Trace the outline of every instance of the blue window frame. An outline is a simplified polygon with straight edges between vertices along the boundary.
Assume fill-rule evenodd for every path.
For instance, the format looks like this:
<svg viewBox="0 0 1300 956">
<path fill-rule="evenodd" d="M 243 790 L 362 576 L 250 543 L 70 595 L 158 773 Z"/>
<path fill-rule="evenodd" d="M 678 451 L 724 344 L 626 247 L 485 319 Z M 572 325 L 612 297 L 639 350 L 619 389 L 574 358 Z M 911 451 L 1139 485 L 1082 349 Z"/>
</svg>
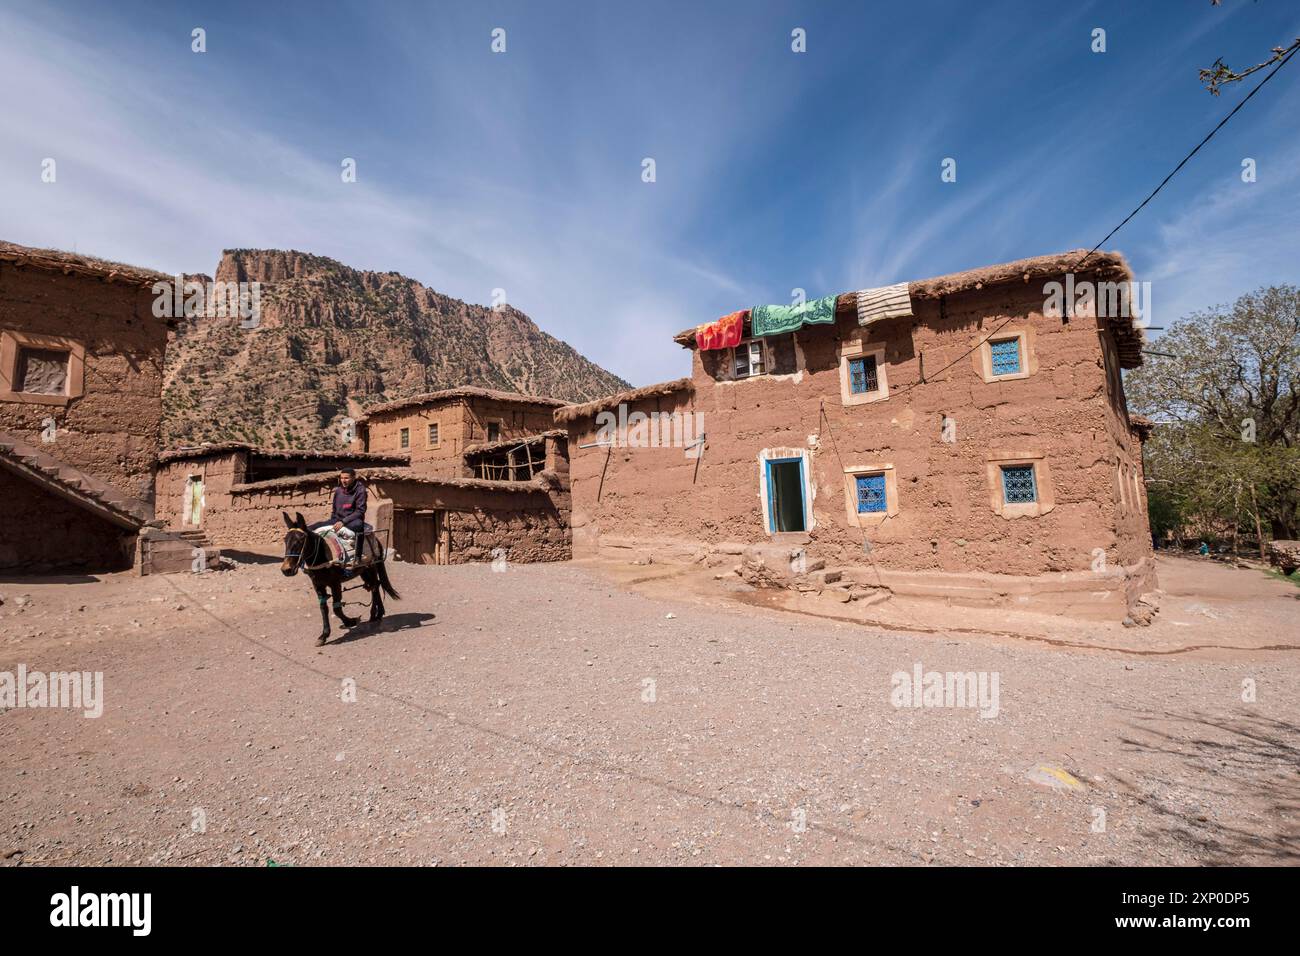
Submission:
<svg viewBox="0 0 1300 956">
<path fill-rule="evenodd" d="M 861 513 L 882 512 L 887 510 L 885 474 L 860 474 L 855 477 L 857 496 L 857 511 Z"/>
<path fill-rule="evenodd" d="M 765 474 L 767 489 L 768 515 L 768 529 L 770 533 L 783 532 L 802 532 L 807 530 L 806 503 L 806 484 L 804 458 L 795 458 L 767 459 L 765 463 Z"/>
<path fill-rule="evenodd" d="M 1004 502 L 1009 504 L 1035 503 L 1038 499 L 1033 465 L 1012 465 L 1001 467 Z"/>
<path fill-rule="evenodd" d="M 879 386 L 875 356 L 856 357 L 849 360 L 849 368 L 850 390 L 852 394 L 862 394 L 877 391 Z"/>
<path fill-rule="evenodd" d="M 1019 337 L 990 342 L 992 371 L 993 376 L 1019 373 L 1021 369 L 1020 342 Z"/>
</svg>

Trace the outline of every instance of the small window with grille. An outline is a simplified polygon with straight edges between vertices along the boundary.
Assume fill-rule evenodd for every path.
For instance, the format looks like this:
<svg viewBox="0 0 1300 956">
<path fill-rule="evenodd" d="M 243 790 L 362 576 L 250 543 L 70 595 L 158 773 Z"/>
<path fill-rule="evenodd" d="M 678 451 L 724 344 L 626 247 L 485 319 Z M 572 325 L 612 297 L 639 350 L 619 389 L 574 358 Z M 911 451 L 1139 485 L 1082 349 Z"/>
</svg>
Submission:
<svg viewBox="0 0 1300 956">
<path fill-rule="evenodd" d="M 1003 465 L 1001 471 L 1004 503 L 1009 504 L 1028 504 L 1037 502 L 1038 496 L 1033 465 Z"/>
<path fill-rule="evenodd" d="M 756 340 L 740 343 L 734 350 L 734 378 L 746 378 L 764 374 L 766 370 L 763 342 Z"/>
<path fill-rule="evenodd" d="M 991 369 L 993 376 L 1017 374 L 1022 371 L 1020 348 L 1020 341 L 1018 337 L 999 340 L 990 342 Z"/>
<path fill-rule="evenodd" d="M 399 443 L 401 448 L 406 449 L 410 447 L 410 431 L 409 427 L 400 428 L 399 437 Z"/>
<path fill-rule="evenodd" d="M 886 487 L 886 480 L 883 472 L 874 474 L 862 474 L 855 476 L 855 481 L 857 493 L 857 512 L 864 513 L 885 512 L 887 508 Z"/>
<path fill-rule="evenodd" d="M 429 423 L 427 427 L 427 443 L 429 447 L 437 447 L 439 444 L 439 423 Z"/>
<path fill-rule="evenodd" d="M 866 394 L 877 391 L 879 387 L 879 380 L 875 355 L 869 355 L 849 359 L 850 393 L 855 394 Z"/>
</svg>

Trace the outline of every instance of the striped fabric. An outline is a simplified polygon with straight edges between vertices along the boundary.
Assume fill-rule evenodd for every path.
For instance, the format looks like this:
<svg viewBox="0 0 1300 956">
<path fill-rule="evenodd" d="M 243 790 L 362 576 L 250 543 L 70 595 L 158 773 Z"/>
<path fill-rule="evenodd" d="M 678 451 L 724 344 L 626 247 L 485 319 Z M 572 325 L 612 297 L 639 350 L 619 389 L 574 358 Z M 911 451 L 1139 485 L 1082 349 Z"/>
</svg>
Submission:
<svg viewBox="0 0 1300 956">
<path fill-rule="evenodd" d="M 913 315 L 908 283 L 904 282 L 885 287 L 861 290 L 856 293 L 856 301 L 859 325 L 864 326 L 884 319 L 909 316 Z"/>
</svg>

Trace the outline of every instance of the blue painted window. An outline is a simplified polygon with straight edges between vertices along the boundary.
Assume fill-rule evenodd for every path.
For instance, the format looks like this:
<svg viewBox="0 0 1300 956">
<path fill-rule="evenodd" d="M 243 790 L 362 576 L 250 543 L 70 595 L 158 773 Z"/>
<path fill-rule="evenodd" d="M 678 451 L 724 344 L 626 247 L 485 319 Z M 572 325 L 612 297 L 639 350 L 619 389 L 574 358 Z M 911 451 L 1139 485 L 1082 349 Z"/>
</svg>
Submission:
<svg viewBox="0 0 1300 956">
<path fill-rule="evenodd" d="M 849 359 L 850 390 L 852 394 L 862 394 L 877 391 L 879 387 L 875 356 L 865 356 Z"/>
<path fill-rule="evenodd" d="M 857 509 L 858 513 L 883 512 L 887 510 L 885 474 L 856 475 L 857 503 Z"/>
<path fill-rule="evenodd" d="M 1033 503 L 1037 501 L 1037 491 L 1033 465 L 1015 465 L 1013 466 L 1002 466 L 1002 480 L 1005 504 L 1012 504 Z"/>
<path fill-rule="evenodd" d="M 1017 373 L 1021 372 L 1020 343 L 1018 338 L 997 341 L 991 342 L 992 374 L 996 376 Z"/>
</svg>

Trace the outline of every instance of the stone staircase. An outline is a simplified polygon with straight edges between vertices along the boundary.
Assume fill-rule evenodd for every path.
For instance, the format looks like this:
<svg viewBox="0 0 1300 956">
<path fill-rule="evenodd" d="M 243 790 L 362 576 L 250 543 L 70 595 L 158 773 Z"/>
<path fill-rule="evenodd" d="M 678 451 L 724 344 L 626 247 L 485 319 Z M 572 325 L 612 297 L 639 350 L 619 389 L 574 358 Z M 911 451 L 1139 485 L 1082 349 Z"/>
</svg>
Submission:
<svg viewBox="0 0 1300 956">
<path fill-rule="evenodd" d="M 871 568 L 847 567 L 845 568 L 818 569 L 801 574 L 791 586 L 797 591 L 814 591 L 845 603 L 861 601 L 864 607 L 889 601 L 893 594 L 890 589 L 878 583 L 874 572 Z"/>
<path fill-rule="evenodd" d="M 81 471 L 46 452 L 8 433 L 0 432 L 0 464 L 50 492 L 80 505 L 87 510 L 121 527 L 132 530 L 138 529 L 153 519 L 153 508 L 149 503 L 129 495 L 111 484 Z"/>
</svg>

